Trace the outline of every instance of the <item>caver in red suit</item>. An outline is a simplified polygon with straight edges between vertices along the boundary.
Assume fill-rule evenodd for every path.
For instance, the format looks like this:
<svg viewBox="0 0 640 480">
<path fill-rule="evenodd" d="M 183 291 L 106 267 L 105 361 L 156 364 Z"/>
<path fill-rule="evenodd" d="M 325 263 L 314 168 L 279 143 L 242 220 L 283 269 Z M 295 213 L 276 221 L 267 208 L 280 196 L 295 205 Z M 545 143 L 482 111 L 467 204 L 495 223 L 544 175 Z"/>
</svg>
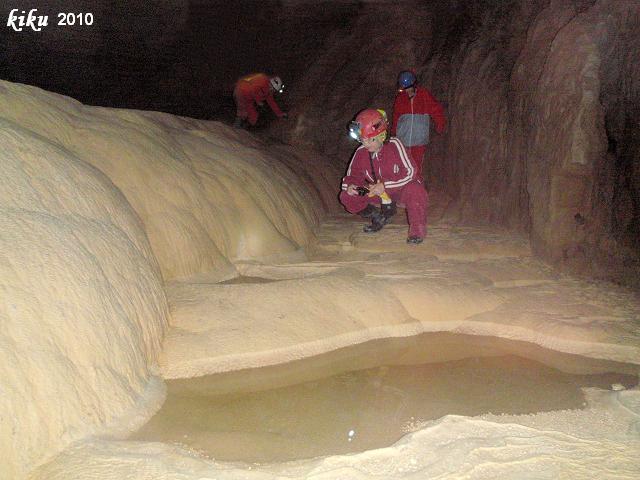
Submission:
<svg viewBox="0 0 640 480">
<path fill-rule="evenodd" d="M 340 201 L 348 212 L 356 214 L 365 211 L 369 205 L 379 206 L 382 199 L 378 196 L 369 196 L 349 195 L 346 191 L 349 185 L 364 186 L 374 184 L 379 180 L 383 182 L 385 191 L 394 203 L 405 204 L 409 225 L 409 237 L 423 239 L 426 233 L 426 219 L 428 196 L 422 180 L 417 177 L 415 168 L 402 144 L 397 138 L 391 137 L 376 154 L 370 154 L 362 145 L 355 151 L 342 182 L 342 190 L 339 197 Z"/>
<path fill-rule="evenodd" d="M 273 96 L 274 88 L 274 82 L 282 84 L 279 77 L 270 77 L 263 73 L 255 73 L 240 78 L 236 83 L 233 94 L 237 109 L 236 120 L 246 120 L 251 125 L 255 125 L 258 118 L 258 112 L 255 105 L 261 105 L 266 101 L 276 116 L 280 118 L 284 117 L 285 115 L 275 101 Z"/>
<path fill-rule="evenodd" d="M 434 121 L 436 133 L 442 134 L 446 126 L 446 122 L 443 107 L 428 90 L 415 84 L 415 76 L 411 71 L 401 72 L 398 81 L 400 89 L 396 97 L 393 108 L 392 133 L 400 139 L 407 149 L 416 166 L 418 178 L 422 178 L 422 167 L 425 151 L 429 142 L 430 122 Z"/>
</svg>

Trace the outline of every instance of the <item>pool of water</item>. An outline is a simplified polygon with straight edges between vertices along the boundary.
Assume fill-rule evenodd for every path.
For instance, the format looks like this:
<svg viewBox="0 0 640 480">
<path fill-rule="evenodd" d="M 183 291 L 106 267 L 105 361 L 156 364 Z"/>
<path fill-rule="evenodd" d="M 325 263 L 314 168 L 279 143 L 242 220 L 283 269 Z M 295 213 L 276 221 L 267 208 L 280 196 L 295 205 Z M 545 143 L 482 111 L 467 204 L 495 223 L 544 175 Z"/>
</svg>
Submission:
<svg viewBox="0 0 640 480">
<path fill-rule="evenodd" d="M 628 388 L 637 385 L 636 366 L 615 364 L 572 356 L 556 357 L 554 362 L 569 365 L 568 371 L 585 370 L 579 373 L 568 373 L 537 361 L 514 355 L 506 351 L 520 346 L 514 342 L 441 334 L 432 334 L 414 338 L 378 341 L 300 362 L 263 369 L 168 382 L 168 398 L 159 413 L 135 435 L 133 439 L 183 444 L 217 460 L 257 463 L 273 462 L 360 451 L 389 446 L 420 423 L 450 414 L 472 416 L 486 413 L 523 414 L 585 407 L 583 387 L 611 388 L 612 384 L 620 384 Z M 538 354 L 548 359 L 558 354 L 541 350 Z M 430 361 L 415 364 L 410 361 L 426 358 Z M 303 381 L 305 373 L 312 378 Z"/>
</svg>

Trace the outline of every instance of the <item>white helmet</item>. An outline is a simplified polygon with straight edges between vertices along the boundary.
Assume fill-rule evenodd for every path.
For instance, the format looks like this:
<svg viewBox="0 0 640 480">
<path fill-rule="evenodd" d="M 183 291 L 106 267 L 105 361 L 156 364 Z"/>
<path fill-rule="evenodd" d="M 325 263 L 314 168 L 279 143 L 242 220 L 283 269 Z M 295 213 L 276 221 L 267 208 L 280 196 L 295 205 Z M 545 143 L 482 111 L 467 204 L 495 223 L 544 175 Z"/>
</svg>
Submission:
<svg viewBox="0 0 640 480">
<path fill-rule="evenodd" d="M 272 88 L 276 91 L 280 93 L 282 93 L 284 88 L 284 84 L 279 76 L 272 76 L 269 81 Z"/>
</svg>

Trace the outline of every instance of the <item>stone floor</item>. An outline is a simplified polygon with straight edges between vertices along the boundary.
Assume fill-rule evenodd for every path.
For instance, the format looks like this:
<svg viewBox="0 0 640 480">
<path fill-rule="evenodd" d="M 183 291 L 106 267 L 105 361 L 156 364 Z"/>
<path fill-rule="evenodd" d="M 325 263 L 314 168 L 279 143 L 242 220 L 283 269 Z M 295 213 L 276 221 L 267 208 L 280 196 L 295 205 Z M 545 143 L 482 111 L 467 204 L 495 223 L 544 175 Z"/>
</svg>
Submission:
<svg viewBox="0 0 640 480">
<path fill-rule="evenodd" d="M 477 335 L 488 335 L 528 342 L 562 352 L 640 365 L 640 299 L 633 293 L 609 284 L 589 282 L 555 274 L 550 267 L 532 258 L 526 239 L 511 233 L 483 227 L 463 227 L 440 224 L 431 227 L 423 244 L 417 246 L 405 244 L 407 226 L 400 215 L 394 222 L 375 234 L 362 233 L 362 222 L 348 216 L 332 217 L 322 224 L 317 233 L 318 241 L 306 250 L 306 254 L 235 264 L 245 281 L 221 284 L 182 282 L 170 284 L 167 290 L 173 322 L 165 343 L 162 367 L 165 378 L 180 378 L 281 363 L 386 336 L 406 336 L 426 332 L 445 331 Z"/>
<path fill-rule="evenodd" d="M 161 372 L 165 378 L 183 378 L 267 366 L 274 366 L 380 338 L 410 336 L 426 332 L 447 332 L 497 337 L 579 356 L 580 360 L 563 366 L 579 373 L 589 358 L 623 362 L 629 373 L 637 373 L 640 365 L 640 300 L 637 294 L 608 284 L 590 282 L 556 274 L 549 267 L 532 258 L 526 240 L 507 232 L 475 227 L 456 227 L 440 223 L 431 227 L 423 245 L 409 246 L 404 242 L 407 228 L 401 217 L 377 234 L 364 235 L 361 222 L 349 216 L 329 218 L 317 232 L 318 242 L 293 255 L 235 264 L 240 276 L 232 282 L 212 283 L 200 277 L 166 286 L 173 321 L 164 345 Z M 338 455 L 282 464 L 252 465 L 217 462 L 177 444 L 96 439 L 73 446 L 34 473 L 31 480 L 114 480 L 124 478 L 140 480 L 279 479 L 468 479 L 640 479 L 640 390 L 587 390 L 585 409 L 522 415 L 447 416 L 420 426 L 390 447 L 349 455 Z"/>
</svg>

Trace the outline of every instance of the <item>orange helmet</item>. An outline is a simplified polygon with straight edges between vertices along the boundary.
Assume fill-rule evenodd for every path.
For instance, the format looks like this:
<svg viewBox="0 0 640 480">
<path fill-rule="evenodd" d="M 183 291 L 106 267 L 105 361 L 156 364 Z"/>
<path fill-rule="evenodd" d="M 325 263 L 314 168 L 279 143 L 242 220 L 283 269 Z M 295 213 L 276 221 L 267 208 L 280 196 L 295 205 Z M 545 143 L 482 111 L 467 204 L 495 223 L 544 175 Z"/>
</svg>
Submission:
<svg viewBox="0 0 640 480">
<path fill-rule="evenodd" d="M 370 109 L 366 109 L 357 114 L 354 124 L 355 123 L 357 127 L 357 140 L 367 139 L 379 136 L 387 132 L 388 124 L 386 113 L 382 110 Z"/>
</svg>

